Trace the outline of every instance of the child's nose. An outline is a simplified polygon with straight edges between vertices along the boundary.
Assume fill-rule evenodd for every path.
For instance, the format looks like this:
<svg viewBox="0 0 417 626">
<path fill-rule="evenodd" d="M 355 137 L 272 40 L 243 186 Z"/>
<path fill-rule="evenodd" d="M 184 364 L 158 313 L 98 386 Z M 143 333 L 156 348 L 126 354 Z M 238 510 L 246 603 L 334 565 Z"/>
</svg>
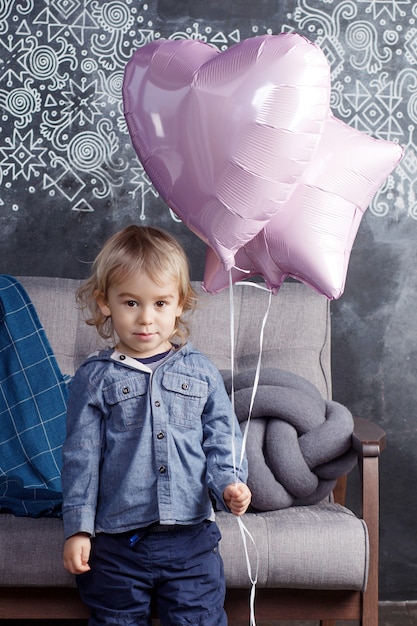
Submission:
<svg viewBox="0 0 417 626">
<path fill-rule="evenodd" d="M 141 323 L 144 324 L 148 324 L 152 323 L 153 319 L 153 311 L 151 307 L 143 307 L 140 309 L 139 318 Z"/>
</svg>

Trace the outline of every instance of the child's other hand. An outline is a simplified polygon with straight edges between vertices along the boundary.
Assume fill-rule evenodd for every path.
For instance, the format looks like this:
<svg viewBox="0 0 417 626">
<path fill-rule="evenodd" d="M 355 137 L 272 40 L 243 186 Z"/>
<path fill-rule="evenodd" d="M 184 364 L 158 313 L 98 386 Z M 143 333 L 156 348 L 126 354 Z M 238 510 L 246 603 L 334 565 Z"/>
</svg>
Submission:
<svg viewBox="0 0 417 626">
<path fill-rule="evenodd" d="M 223 497 L 226 504 L 232 513 L 237 516 L 243 515 L 246 511 L 251 501 L 251 492 L 245 483 L 237 483 L 235 484 L 231 484 L 227 486 L 223 493 Z"/>
<path fill-rule="evenodd" d="M 65 541 L 64 548 L 64 554 L 63 556 L 64 566 L 71 574 L 81 574 L 90 570 L 90 566 L 88 564 L 91 548 L 91 541 L 89 536 L 83 532 L 70 537 Z"/>
</svg>

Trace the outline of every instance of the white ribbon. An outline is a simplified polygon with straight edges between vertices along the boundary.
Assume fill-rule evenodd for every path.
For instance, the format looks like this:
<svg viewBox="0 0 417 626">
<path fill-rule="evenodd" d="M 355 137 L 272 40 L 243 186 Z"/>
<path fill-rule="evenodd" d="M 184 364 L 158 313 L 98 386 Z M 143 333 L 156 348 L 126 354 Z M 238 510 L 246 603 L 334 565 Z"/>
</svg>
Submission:
<svg viewBox="0 0 417 626">
<path fill-rule="evenodd" d="M 245 526 L 241 517 L 237 517 L 237 519 L 243 542 L 247 567 L 248 575 L 251 582 L 250 607 L 250 626 L 256 626 L 254 606 L 256 587 L 258 577 L 259 565 L 259 553 L 253 537 Z M 264 290 L 269 292 L 269 299 L 267 309 L 263 319 L 260 334 L 260 340 L 259 353 L 255 375 L 248 417 L 243 436 L 241 452 L 239 463 L 239 472 L 245 453 L 249 426 L 253 407 L 259 383 L 263 346 L 265 325 L 267 321 L 272 300 L 272 291 L 257 283 L 247 282 L 237 282 L 236 285 L 241 286 L 249 286 Z M 231 403 L 233 412 L 232 419 L 232 455 L 234 467 L 235 482 L 237 483 L 236 455 L 235 442 L 235 421 L 234 417 L 235 409 L 234 386 L 235 343 L 234 304 L 233 284 L 231 271 L 229 271 L 230 324 L 231 346 Z M 252 543 L 256 552 L 256 564 L 254 576 L 252 573 L 252 566 L 250 561 L 247 543 L 247 537 Z"/>
</svg>

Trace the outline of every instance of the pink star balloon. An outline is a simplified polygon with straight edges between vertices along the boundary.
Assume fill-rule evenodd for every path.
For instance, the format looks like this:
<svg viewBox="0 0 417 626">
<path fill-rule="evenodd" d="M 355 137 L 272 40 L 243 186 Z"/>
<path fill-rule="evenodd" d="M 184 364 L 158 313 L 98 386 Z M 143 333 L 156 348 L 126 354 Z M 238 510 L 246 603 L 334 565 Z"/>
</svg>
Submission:
<svg viewBox="0 0 417 626">
<path fill-rule="evenodd" d="M 187 226 L 209 245 L 226 271 L 234 266 L 236 253 L 265 227 L 273 216 L 285 212 L 294 186 L 319 145 L 329 107 L 330 89 L 330 69 L 323 52 L 307 39 L 293 32 L 278 35 L 256 37 L 241 42 L 222 52 L 200 41 L 186 40 L 160 40 L 138 49 L 126 66 L 123 87 L 124 112 L 132 142 L 143 166 L 160 195 Z"/>
<path fill-rule="evenodd" d="M 290 276 L 310 285 L 314 289 L 332 299 L 340 297 L 343 293 L 351 251 L 363 214 L 377 191 L 402 158 L 403 150 L 397 143 L 375 139 L 350 127 L 329 114 L 321 140 L 314 156 L 301 175 L 289 199 L 262 230 L 236 253 L 235 266 L 232 270 L 232 282 L 258 275 L 264 278 L 267 286 L 276 293 L 286 277 Z M 207 253 L 204 281 L 204 288 L 211 293 L 215 293 L 229 286 L 230 279 L 213 250 L 209 249 Z"/>
</svg>

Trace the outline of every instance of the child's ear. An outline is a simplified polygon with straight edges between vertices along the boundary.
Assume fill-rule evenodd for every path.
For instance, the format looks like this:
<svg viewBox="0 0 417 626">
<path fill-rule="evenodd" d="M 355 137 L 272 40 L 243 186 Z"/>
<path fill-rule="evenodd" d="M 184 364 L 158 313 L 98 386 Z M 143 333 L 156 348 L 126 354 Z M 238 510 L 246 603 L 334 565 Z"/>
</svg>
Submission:
<svg viewBox="0 0 417 626">
<path fill-rule="evenodd" d="M 100 310 L 104 317 L 109 317 L 111 316 L 111 312 L 107 302 L 107 300 L 103 292 L 95 292 L 94 294 L 97 304 L 100 309 Z"/>
</svg>

